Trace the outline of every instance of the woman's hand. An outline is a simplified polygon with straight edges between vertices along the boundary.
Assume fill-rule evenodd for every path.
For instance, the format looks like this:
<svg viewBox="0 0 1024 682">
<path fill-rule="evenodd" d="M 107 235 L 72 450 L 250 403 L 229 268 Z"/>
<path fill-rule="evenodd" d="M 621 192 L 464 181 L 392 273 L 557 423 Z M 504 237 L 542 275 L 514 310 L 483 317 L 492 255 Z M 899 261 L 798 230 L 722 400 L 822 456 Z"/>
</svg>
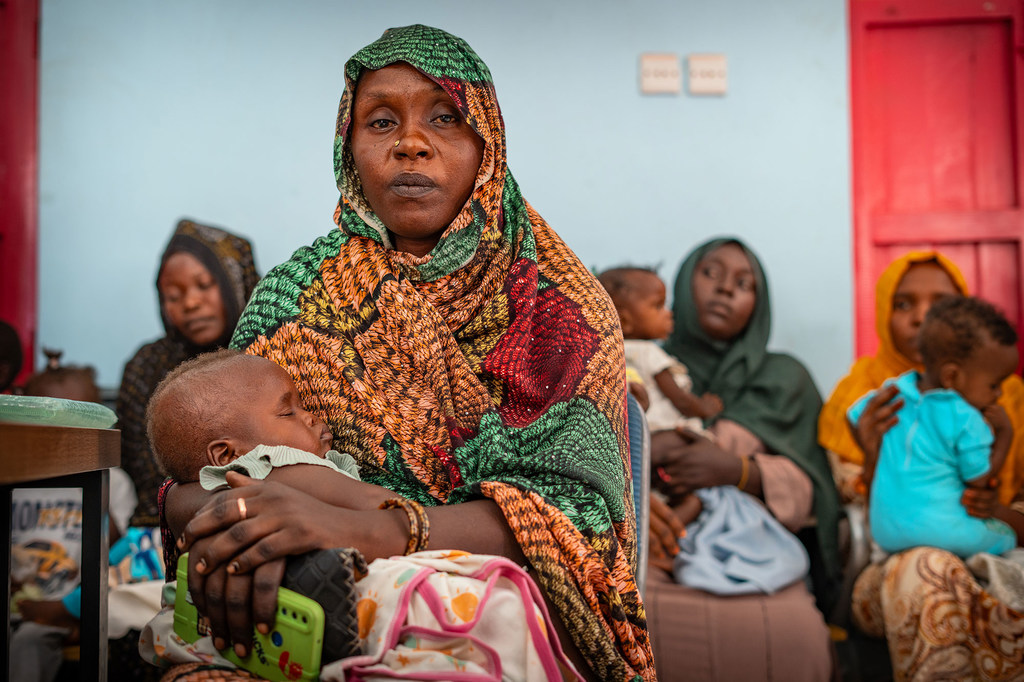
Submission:
<svg viewBox="0 0 1024 682">
<path fill-rule="evenodd" d="M 887 385 L 882 388 L 869 400 L 857 424 L 848 423 L 854 440 L 864 455 L 864 471 L 862 477 L 868 491 L 870 486 L 878 459 L 882 439 L 885 433 L 898 422 L 898 411 L 904 404 L 903 398 L 892 400 L 899 394 L 895 385 Z"/>
<path fill-rule="evenodd" d="M 969 515 L 978 518 L 992 518 L 999 504 L 998 497 L 998 478 L 991 477 L 984 488 L 967 487 L 961 497 L 961 503 Z"/>
<path fill-rule="evenodd" d="M 334 529 L 360 526 L 354 517 L 350 523 L 338 518 L 340 514 L 358 514 L 323 503 L 296 489 L 278 483 L 255 481 L 235 472 L 228 472 L 227 480 L 232 489 L 218 494 L 197 513 L 187 525 L 178 540 L 179 549 L 189 552 L 189 589 L 198 610 L 209 618 L 215 637 L 222 640 L 226 636 L 239 647 L 248 648 L 254 623 L 267 628 L 273 624 L 276 607 L 277 590 L 284 571 L 284 557 L 318 549 L 356 544 L 354 535 L 339 538 Z"/>
<path fill-rule="evenodd" d="M 725 451 L 709 439 L 686 432 L 663 431 L 652 434 L 652 465 L 659 473 L 653 479 L 658 488 L 675 501 L 695 490 L 721 485 L 734 485 L 740 480 L 742 467 L 741 459 Z"/>
<path fill-rule="evenodd" d="M 649 558 L 651 565 L 667 572 L 672 573 L 674 556 L 679 552 L 678 540 L 685 534 L 684 524 L 674 513 L 672 509 L 657 496 L 653 494 L 650 498 Z"/>
<path fill-rule="evenodd" d="M 675 556 L 679 551 L 679 539 L 685 536 L 685 526 L 697 518 L 703 507 L 699 498 L 691 493 L 671 508 L 656 495 L 650 497 L 649 561 L 652 565 L 671 574 Z"/>
</svg>

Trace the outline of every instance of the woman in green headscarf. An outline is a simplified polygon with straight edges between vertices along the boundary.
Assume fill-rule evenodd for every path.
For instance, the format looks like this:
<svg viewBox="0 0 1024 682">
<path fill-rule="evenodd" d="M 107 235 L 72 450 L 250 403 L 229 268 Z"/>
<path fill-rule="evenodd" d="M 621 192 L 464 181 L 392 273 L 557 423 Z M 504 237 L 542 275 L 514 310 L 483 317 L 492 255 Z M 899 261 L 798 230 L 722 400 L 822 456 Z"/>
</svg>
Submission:
<svg viewBox="0 0 1024 682">
<path fill-rule="evenodd" d="M 624 361 L 617 314 L 601 286 L 522 196 L 506 164 L 505 132 L 490 72 L 465 41 L 428 26 L 393 28 L 347 62 L 334 146 L 335 175 L 341 195 L 332 231 L 267 274 L 240 321 L 232 345 L 280 364 L 292 376 L 305 407 L 331 428 L 335 447 L 356 457 L 364 482 L 375 484 L 428 519 L 429 535 L 400 508 L 380 508 L 371 488 L 345 506 L 326 505 L 305 492 L 259 482 L 239 483 L 209 501 L 185 483 L 167 495 L 167 519 L 190 552 L 190 590 L 218 633 L 244 649 L 252 627 L 248 609 L 224 609 L 225 592 L 250 605 L 256 623 L 273 616 L 273 601 L 250 584 L 277 585 L 284 557 L 322 548 L 355 546 L 370 560 L 428 548 L 500 555 L 528 567 L 568 634 L 564 640 L 583 676 L 604 679 L 653 679 L 654 671 L 643 611 L 634 576 L 636 545 L 625 418 Z"/>
<path fill-rule="evenodd" d="M 675 325 L 665 349 L 688 366 L 695 395 L 710 392 L 721 397 L 725 409 L 706 423 L 714 441 L 666 430 L 652 435 L 652 463 L 656 470 L 655 481 L 674 507 L 653 503 L 652 566 L 670 569 L 677 547 L 672 529 L 693 520 L 699 510 L 692 491 L 719 486 L 735 486 L 762 502 L 780 523 L 807 543 L 820 604 L 826 607 L 837 575 L 836 548 L 837 498 L 825 455 L 816 442 L 816 422 L 822 401 L 806 369 L 791 356 L 766 351 L 771 321 L 768 285 L 758 258 L 737 238 L 717 238 L 698 247 L 684 260 L 676 280 L 673 307 Z M 660 679 L 673 679 L 677 674 L 688 679 L 824 679 L 831 666 L 827 628 L 802 580 L 774 593 L 724 597 L 674 583 L 665 572 L 654 568 L 648 582 L 647 609 Z"/>
</svg>

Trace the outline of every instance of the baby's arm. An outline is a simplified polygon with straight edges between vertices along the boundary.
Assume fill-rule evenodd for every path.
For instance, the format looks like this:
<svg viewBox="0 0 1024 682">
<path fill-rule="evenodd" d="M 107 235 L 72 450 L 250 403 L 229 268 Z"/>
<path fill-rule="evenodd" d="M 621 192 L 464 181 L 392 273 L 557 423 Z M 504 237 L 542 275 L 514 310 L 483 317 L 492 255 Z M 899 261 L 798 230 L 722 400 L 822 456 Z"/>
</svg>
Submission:
<svg viewBox="0 0 1024 682">
<path fill-rule="evenodd" d="M 721 412 L 723 405 L 721 399 L 716 395 L 707 393 L 699 397 L 682 389 L 676 382 L 673 377 L 670 369 L 666 368 L 654 376 L 655 381 L 662 394 L 668 398 L 682 415 L 689 417 L 709 418 Z"/>
<path fill-rule="evenodd" d="M 974 488 L 990 488 L 990 479 L 999 474 L 1006 460 L 1014 435 L 1012 423 L 1003 407 L 995 403 L 981 412 L 992 429 L 994 438 L 989 459 L 990 465 L 989 470 L 984 474 L 967 482 L 968 486 Z"/>
</svg>

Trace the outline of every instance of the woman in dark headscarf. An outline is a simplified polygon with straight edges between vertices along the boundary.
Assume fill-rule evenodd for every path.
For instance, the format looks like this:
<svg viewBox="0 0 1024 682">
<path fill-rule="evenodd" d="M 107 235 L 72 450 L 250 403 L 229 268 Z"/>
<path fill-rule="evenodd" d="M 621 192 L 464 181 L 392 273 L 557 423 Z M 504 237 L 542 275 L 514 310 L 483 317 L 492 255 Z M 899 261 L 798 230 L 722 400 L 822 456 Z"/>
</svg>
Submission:
<svg viewBox="0 0 1024 682">
<path fill-rule="evenodd" d="M 247 240 L 215 227 L 199 224 L 187 219 L 180 221 L 161 258 L 156 282 L 165 336 L 141 347 L 127 364 L 124 371 L 116 407 L 122 436 L 122 465 L 134 482 L 139 500 L 131 526 L 158 526 L 157 492 L 164 477 L 150 448 L 146 433 L 145 410 L 150 397 L 160 380 L 180 363 L 201 353 L 227 345 L 239 318 L 259 278 L 255 268 L 251 245 Z"/>
<path fill-rule="evenodd" d="M 732 485 L 760 501 L 777 520 L 794 534 L 809 526 L 812 573 L 818 568 L 819 598 L 826 602 L 837 575 L 836 548 L 837 498 L 825 455 L 816 440 L 816 422 L 822 401 L 805 367 L 792 357 L 767 351 L 771 319 L 768 286 L 758 258 L 739 239 L 713 239 L 694 250 L 685 260 L 676 279 L 673 307 L 675 326 L 665 348 L 688 367 L 695 395 L 711 392 L 721 397 L 725 409 L 705 424 L 716 439 L 691 438 L 670 430 L 652 434 L 652 462 L 661 474 L 654 479 L 677 506 L 674 510 L 655 504 L 652 525 L 657 528 L 689 522 L 695 517 L 692 491 Z M 648 583 L 647 609 L 660 679 L 820 679 L 830 673 L 828 630 L 801 580 L 773 593 L 722 596 L 672 582 L 667 574 L 654 567 Z M 672 567 L 665 559 L 676 552 L 675 536 L 652 535 L 652 566 Z"/>
</svg>

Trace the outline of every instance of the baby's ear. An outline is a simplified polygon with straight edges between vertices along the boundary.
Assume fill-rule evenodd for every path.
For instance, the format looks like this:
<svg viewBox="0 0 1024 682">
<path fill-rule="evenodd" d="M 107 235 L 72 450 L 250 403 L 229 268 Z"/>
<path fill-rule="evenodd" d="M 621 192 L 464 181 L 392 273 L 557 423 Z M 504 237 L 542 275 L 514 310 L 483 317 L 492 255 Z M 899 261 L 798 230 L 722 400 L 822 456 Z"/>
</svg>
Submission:
<svg viewBox="0 0 1024 682">
<path fill-rule="evenodd" d="M 206 452 L 206 457 L 209 464 L 213 466 L 223 466 L 228 464 L 234 460 L 239 456 L 236 443 L 231 438 L 223 438 L 209 442 Z"/>
<path fill-rule="evenodd" d="M 959 378 L 962 371 L 961 367 L 958 363 L 949 361 L 942 364 L 939 369 L 938 376 L 940 385 L 945 389 L 952 389 Z"/>
</svg>

